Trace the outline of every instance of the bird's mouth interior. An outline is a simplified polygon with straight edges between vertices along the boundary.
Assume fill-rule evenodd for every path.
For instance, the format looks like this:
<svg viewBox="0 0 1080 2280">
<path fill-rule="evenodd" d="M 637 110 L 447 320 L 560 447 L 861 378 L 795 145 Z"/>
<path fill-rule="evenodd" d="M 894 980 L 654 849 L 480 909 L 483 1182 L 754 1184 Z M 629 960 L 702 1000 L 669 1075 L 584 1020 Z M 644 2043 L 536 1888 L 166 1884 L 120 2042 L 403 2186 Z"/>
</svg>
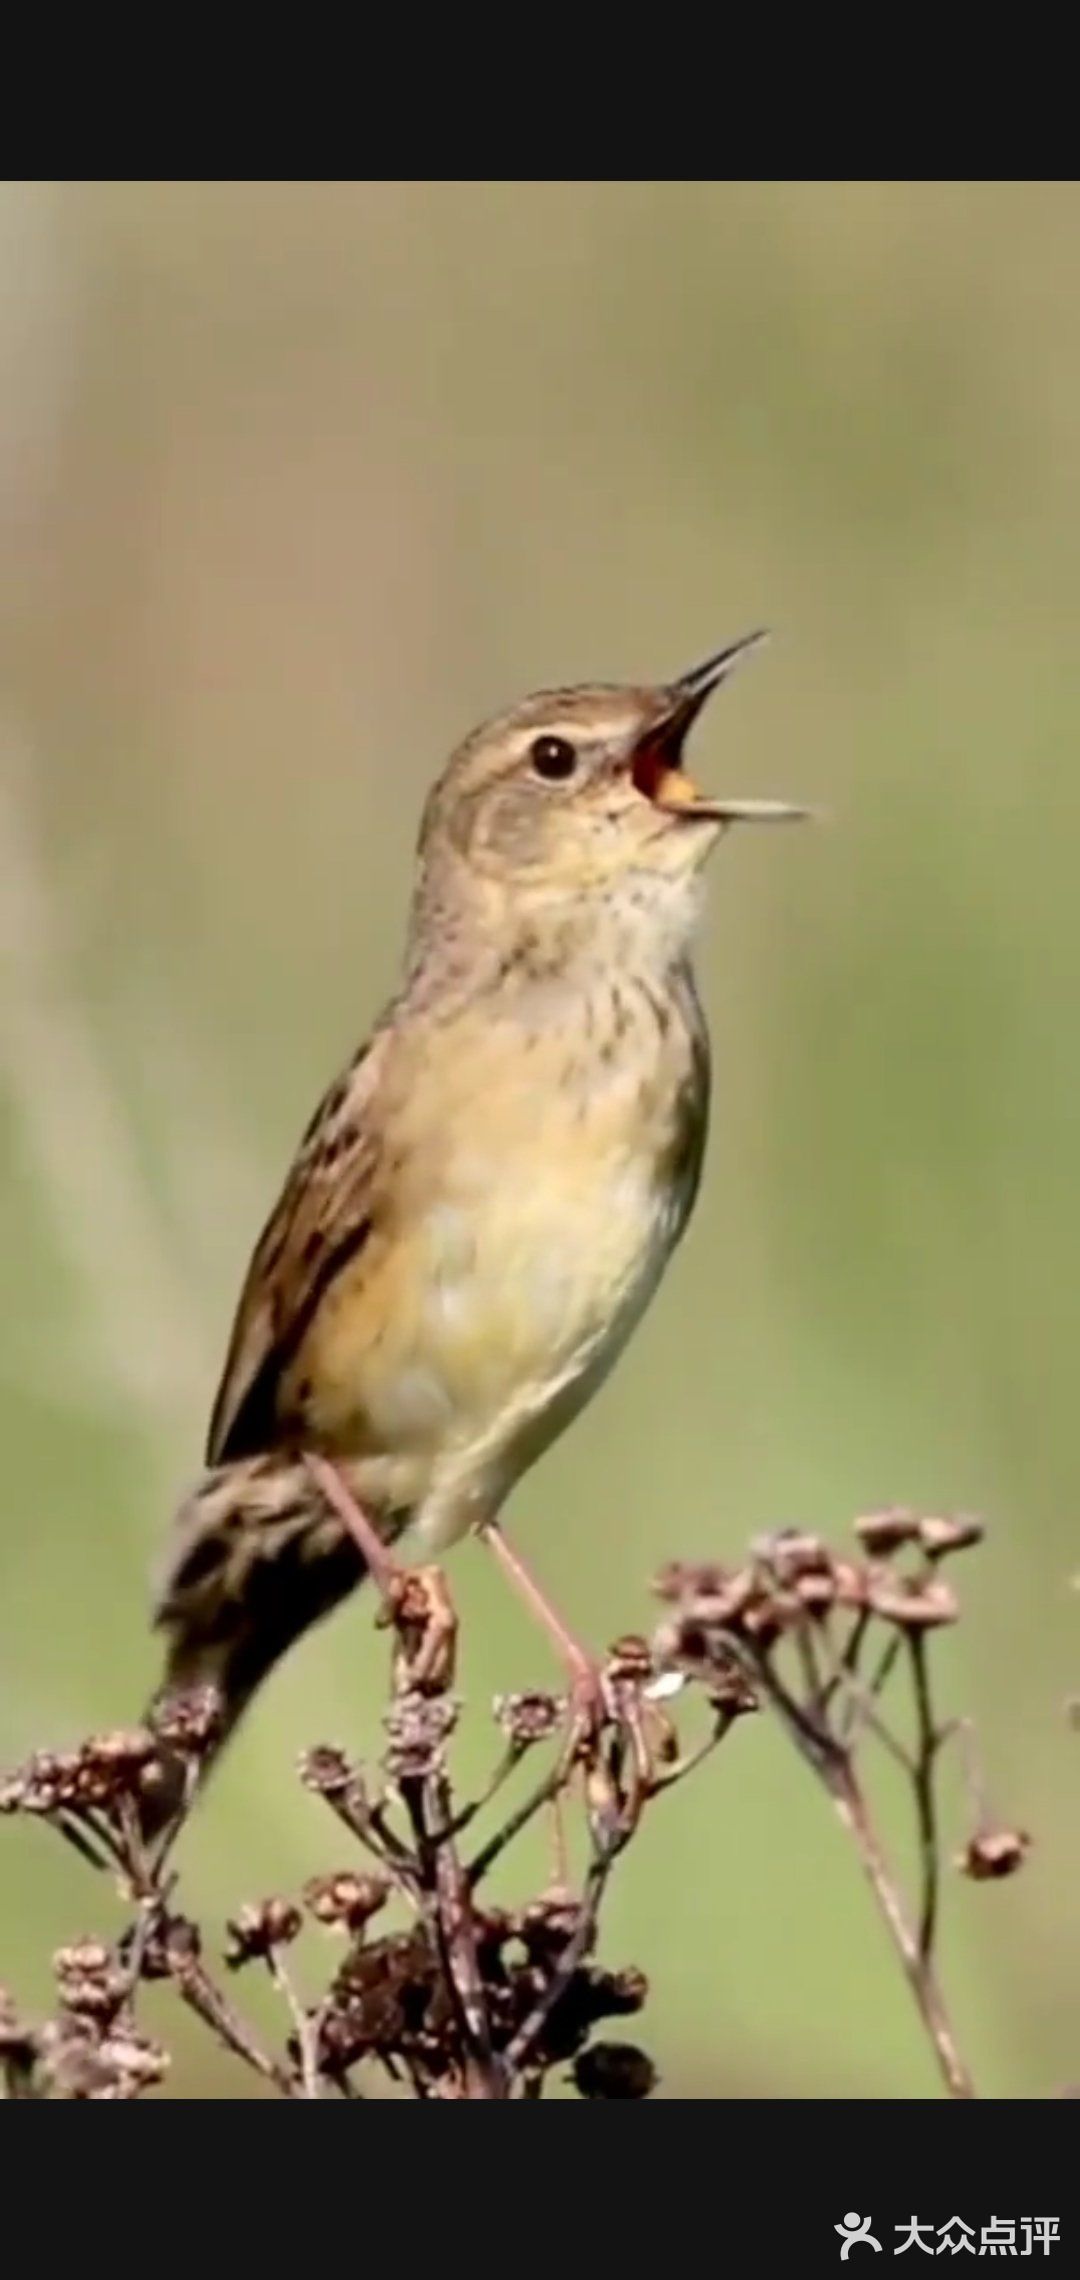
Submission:
<svg viewBox="0 0 1080 2280">
<path fill-rule="evenodd" d="M 690 727 L 713 692 L 721 686 L 738 660 L 754 652 L 765 636 L 758 632 L 731 644 L 668 687 L 663 711 L 642 736 L 629 764 L 633 787 L 658 810 L 690 820 L 708 820 L 725 827 L 736 822 L 781 822 L 803 820 L 812 812 L 806 808 L 775 800 L 717 799 L 704 795 L 682 765 L 683 746 Z"/>
<path fill-rule="evenodd" d="M 716 799 L 702 792 L 683 766 L 682 743 L 690 721 L 677 718 L 650 731 L 633 754 L 630 771 L 634 789 L 660 811 L 696 821 L 707 820 L 727 827 L 737 822 L 775 823 L 808 819 L 811 809 L 771 799 Z"/>
<path fill-rule="evenodd" d="M 715 812 L 714 803 L 709 801 L 685 770 L 682 757 L 683 723 L 655 730 L 643 740 L 634 754 L 631 766 L 631 777 L 635 790 L 661 810 L 686 812 L 691 811 L 707 815 Z"/>
</svg>

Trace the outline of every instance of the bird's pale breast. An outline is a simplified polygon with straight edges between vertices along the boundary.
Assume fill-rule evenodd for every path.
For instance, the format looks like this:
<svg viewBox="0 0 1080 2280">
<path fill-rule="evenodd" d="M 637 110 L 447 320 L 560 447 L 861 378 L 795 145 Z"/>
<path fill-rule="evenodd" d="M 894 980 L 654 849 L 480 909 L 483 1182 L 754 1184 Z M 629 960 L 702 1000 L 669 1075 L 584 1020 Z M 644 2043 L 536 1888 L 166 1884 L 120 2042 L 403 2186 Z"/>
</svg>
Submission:
<svg viewBox="0 0 1080 2280">
<path fill-rule="evenodd" d="M 647 1304 L 688 1215 L 698 1180 L 707 1108 L 707 1068 L 700 1016 L 692 992 L 659 992 L 624 981 L 568 1020 L 524 1026 L 509 1013 L 465 1012 L 424 1040 L 411 1071 L 403 1071 L 393 1137 L 397 1164 L 385 1225 L 324 1300 L 298 1362 L 314 1391 L 313 1418 L 342 1454 L 415 1454 L 421 1479 L 420 1526 L 432 1541 L 446 1542 L 499 1503 L 514 1480 L 578 1411 L 606 1374 Z"/>
</svg>

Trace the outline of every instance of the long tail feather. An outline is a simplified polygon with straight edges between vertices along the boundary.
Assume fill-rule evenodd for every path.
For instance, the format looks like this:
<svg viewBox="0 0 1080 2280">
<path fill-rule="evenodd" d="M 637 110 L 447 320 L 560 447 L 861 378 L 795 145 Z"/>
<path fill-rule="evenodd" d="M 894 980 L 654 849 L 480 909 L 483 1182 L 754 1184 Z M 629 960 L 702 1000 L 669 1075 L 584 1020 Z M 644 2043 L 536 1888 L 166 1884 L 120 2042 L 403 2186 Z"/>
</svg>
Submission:
<svg viewBox="0 0 1080 2280">
<path fill-rule="evenodd" d="M 219 1721 L 212 1746 L 202 1762 L 200 1780 L 204 1782 L 263 1680 L 286 1651 L 315 1623 L 327 1616 L 363 1579 L 366 1569 L 359 1547 L 321 1497 L 300 1462 L 262 1457 L 214 1469 L 203 1477 L 178 1514 L 157 1594 L 154 1621 L 166 1640 L 165 1673 L 149 1707 L 151 1717 L 170 1697 L 210 1684 L 218 1697 Z M 180 1758 L 167 1761 L 165 1782 L 145 1801 L 143 1835 L 151 1840 L 171 1821 L 183 1797 L 185 1766 Z"/>
</svg>

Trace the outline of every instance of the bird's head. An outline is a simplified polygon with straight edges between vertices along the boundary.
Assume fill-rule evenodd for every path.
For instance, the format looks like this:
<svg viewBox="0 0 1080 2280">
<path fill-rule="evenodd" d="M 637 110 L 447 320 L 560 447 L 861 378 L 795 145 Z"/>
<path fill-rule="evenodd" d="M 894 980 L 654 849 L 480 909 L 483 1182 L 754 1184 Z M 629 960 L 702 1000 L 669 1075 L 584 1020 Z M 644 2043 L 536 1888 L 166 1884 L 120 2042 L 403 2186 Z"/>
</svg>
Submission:
<svg viewBox="0 0 1080 2280">
<path fill-rule="evenodd" d="M 535 694 L 475 730 L 458 748 L 428 798 L 420 838 L 421 868 L 436 872 L 444 892 L 452 874 L 461 889 L 474 881 L 486 905 L 506 901 L 531 918 L 550 908 L 567 915 L 592 903 L 627 903 L 659 913 L 697 904 L 696 884 L 707 858 L 732 825 L 800 820 L 809 811 L 779 801 L 708 797 L 699 790 L 684 767 L 684 747 L 692 725 L 710 696 L 765 637 L 756 633 L 735 642 L 674 682 L 656 686 L 589 685 Z"/>
</svg>

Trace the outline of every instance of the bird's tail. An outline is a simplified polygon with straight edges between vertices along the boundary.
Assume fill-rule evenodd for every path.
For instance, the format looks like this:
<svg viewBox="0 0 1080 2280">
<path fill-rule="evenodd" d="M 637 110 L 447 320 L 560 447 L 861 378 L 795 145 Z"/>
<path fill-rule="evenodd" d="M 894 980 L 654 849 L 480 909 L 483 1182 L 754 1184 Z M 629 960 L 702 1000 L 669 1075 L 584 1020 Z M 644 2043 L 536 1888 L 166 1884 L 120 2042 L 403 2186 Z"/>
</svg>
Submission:
<svg viewBox="0 0 1080 2280">
<path fill-rule="evenodd" d="M 367 1570 L 360 1549 L 298 1460 L 261 1457 L 215 1468 L 203 1477 L 178 1513 L 157 1591 L 154 1620 L 166 1641 L 165 1672 L 147 1712 L 152 1724 L 193 1689 L 210 1688 L 214 1698 L 213 1733 L 198 1758 L 200 1786 L 217 1760 L 260 1684 L 284 1653 L 313 1624 L 329 1614 L 362 1580 Z M 146 1795 L 142 1813 L 144 1838 L 151 1840 L 172 1821 L 186 1795 L 192 1758 L 165 1748 L 159 1785 Z"/>
</svg>

